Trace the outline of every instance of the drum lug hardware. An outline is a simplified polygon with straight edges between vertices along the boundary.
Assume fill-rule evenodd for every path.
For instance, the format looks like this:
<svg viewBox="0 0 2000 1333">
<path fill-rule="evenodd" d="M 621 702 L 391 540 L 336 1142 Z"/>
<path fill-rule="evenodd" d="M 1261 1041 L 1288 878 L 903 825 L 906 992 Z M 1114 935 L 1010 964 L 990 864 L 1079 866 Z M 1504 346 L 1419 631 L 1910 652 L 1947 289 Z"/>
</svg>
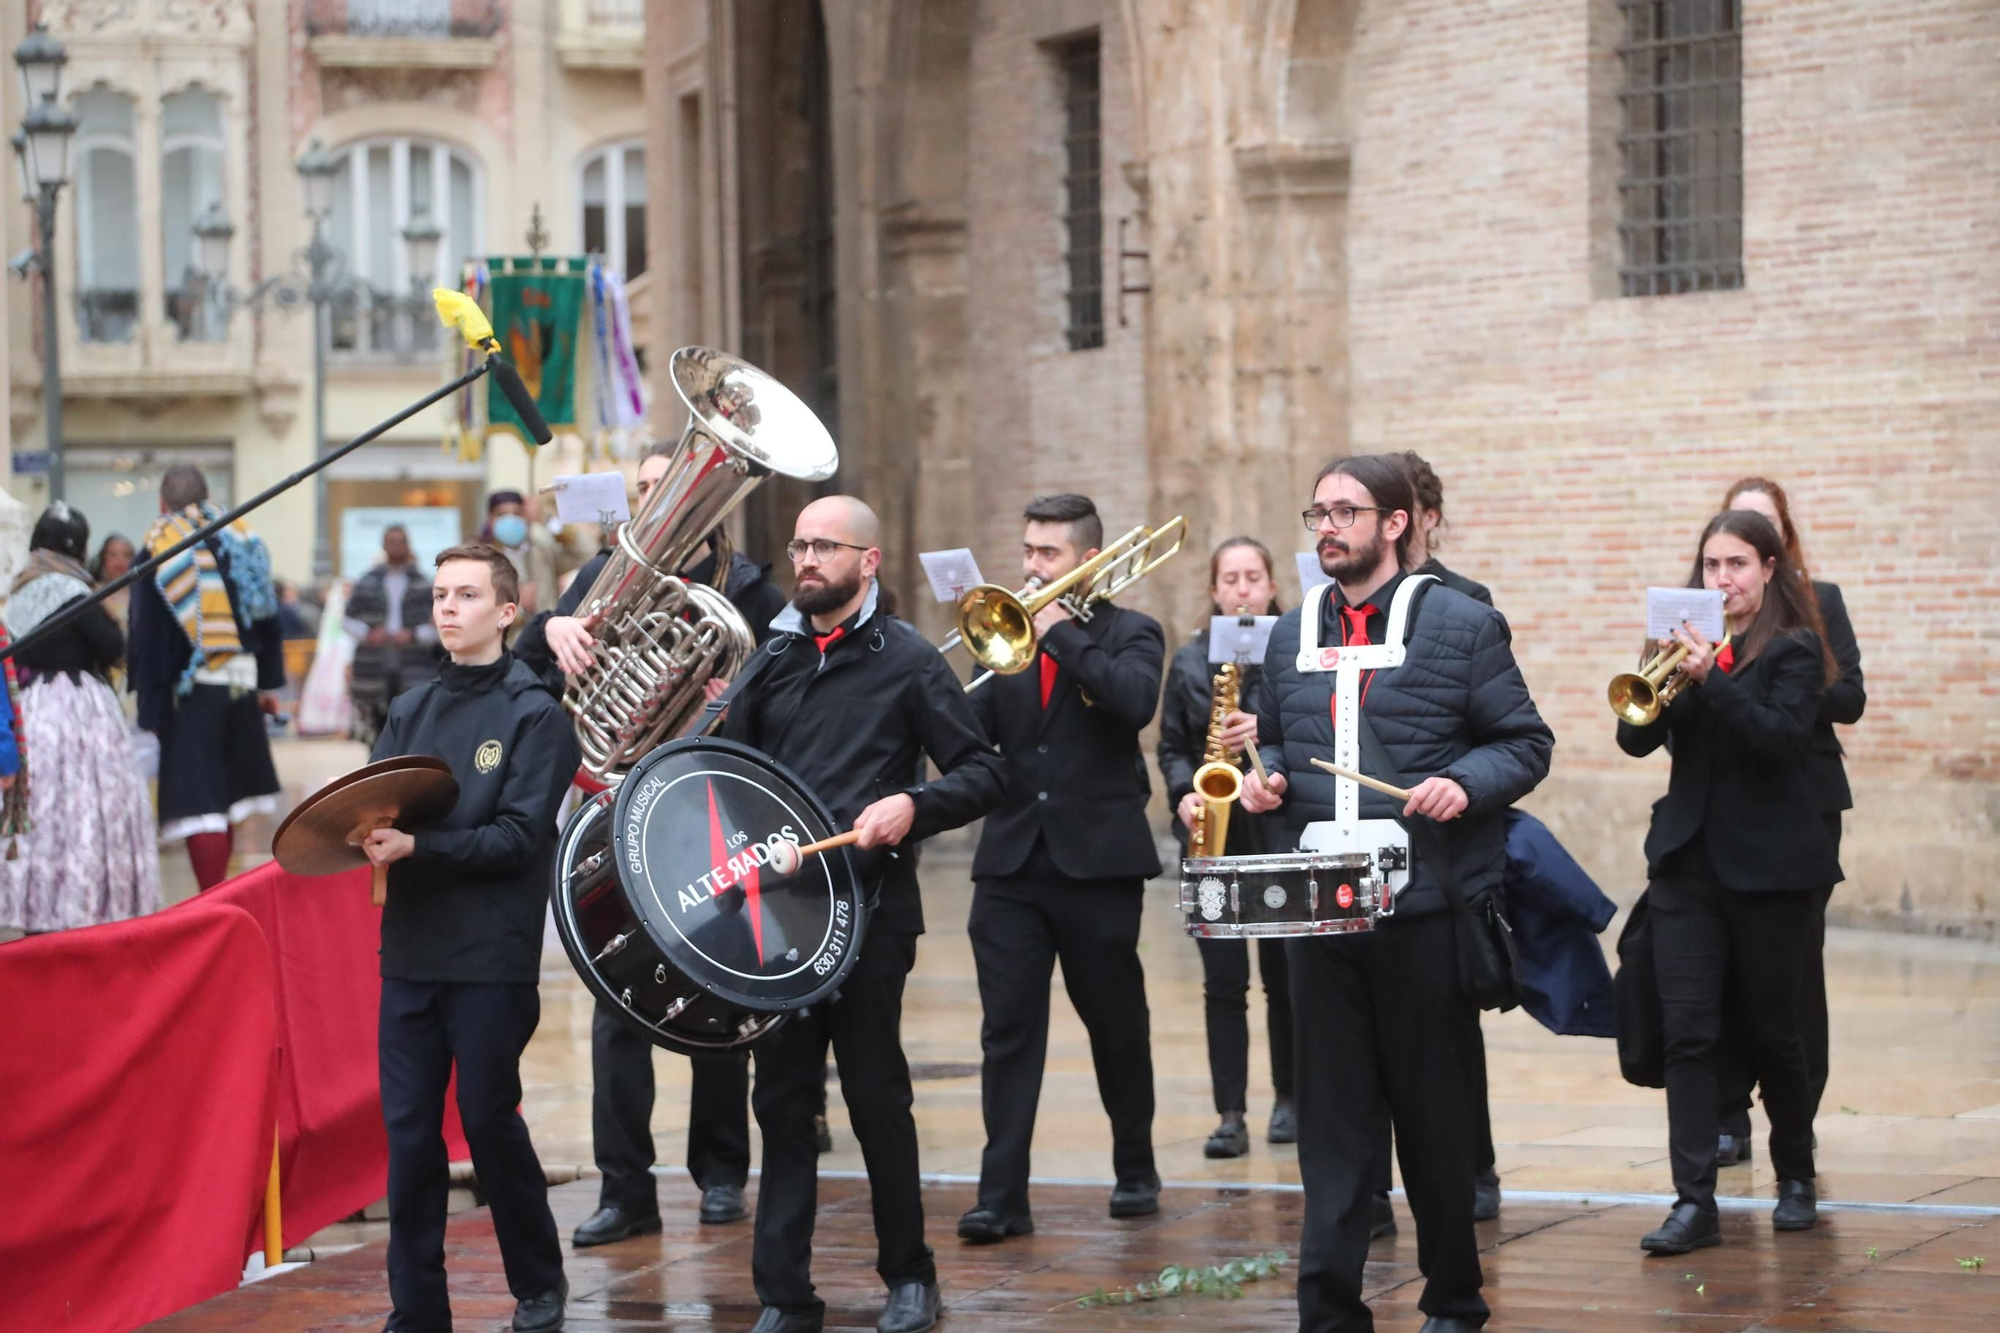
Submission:
<svg viewBox="0 0 2000 1333">
<path fill-rule="evenodd" d="M 620 998 L 620 1002 L 623 1007 L 630 1009 L 632 1005 L 632 992 L 628 987 L 622 991 Z"/>
<path fill-rule="evenodd" d="M 1316 878 L 1309 878 L 1308 882 L 1309 898 L 1309 911 L 1316 917 L 1319 906 L 1319 889 Z"/>
<path fill-rule="evenodd" d="M 654 980 L 656 985 L 666 985 L 669 977 L 663 963 L 657 964 L 654 973 Z"/>
<path fill-rule="evenodd" d="M 663 1020 L 670 1020 L 676 1017 L 687 1008 L 692 1001 L 692 996 L 680 996 L 667 1006 L 663 1013 Z"/>
<path fill-rule="evenodd" d="M 1240 880 L 1232 878 L 1230 887 L 1229 904 L 1232 915 L 1240 915 Z"/>
<path fill-rule="evenodd" d="M 1408 870 L 1409 866 L 1409 853 L 1406 847 L 1383 847 L 1377 851 L 1377 863 L 1384 872 Z"/>
<path fill-rule="evenodd" d="M 600 952 L 592 959 L 592 963 L 597 963 L 621 951 L 629 941 L 629 935 L 625 933 L 620 933 L 611 938 Z"/>
<path fill-rule="evenodd" d="M 570 873 L 570 878 L 585 877 L 593 873 L 603 865 L 607 852 L 600 850 L 579 863 Z"/>
</svg>

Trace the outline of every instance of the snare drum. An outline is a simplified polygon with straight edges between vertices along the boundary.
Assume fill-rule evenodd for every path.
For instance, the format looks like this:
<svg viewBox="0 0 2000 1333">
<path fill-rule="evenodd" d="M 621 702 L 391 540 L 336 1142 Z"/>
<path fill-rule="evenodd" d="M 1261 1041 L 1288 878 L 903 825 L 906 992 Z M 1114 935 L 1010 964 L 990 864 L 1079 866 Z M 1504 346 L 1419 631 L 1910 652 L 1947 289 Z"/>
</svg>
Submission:
<svg viewBox="0 0 2000 1333">
<path fill-rule="evenodd" d="M 559 841 L 554 913 L 558 936 L 588 988 L 657 1044 L 690 1055 L 745 1046 L 778 1026 L 787 1014 L 832 994 L 852 967 L 862 934 L 863 894 L 844 847 L 807 858 L 794 874 L 781 876 L 770 870 L 770 846 L 780 838 L 801 845 L 834 833 L 830 815 L 814 795 L 773 759 L 749 747 L 707 737 L 669 742 L 646 755 L 619 786 L 592 797 L 567 821 Z"/>
<path fill-rule="evenodd" d="M 1181 875 L 1181 907 L 1187 932 L 1196 937 L 1222 938 L 1306 936 L 1370 931 L 1376 919 L 1392 913 L 1390 898 L 1377 874 L 1375 857 L 1365 853 L 1302 852 L 1294 854 L 1183 859 Z"/>
</svg>

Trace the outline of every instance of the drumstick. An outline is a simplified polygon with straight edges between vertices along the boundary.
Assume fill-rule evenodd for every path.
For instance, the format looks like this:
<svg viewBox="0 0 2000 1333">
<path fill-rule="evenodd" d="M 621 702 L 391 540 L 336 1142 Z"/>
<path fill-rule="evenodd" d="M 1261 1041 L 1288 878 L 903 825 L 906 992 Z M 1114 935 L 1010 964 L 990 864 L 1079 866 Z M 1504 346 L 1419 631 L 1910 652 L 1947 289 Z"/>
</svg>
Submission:
<svg viewBox="0 0 2000 1333">
<path fill-rule="evenodd" d="M 771 869 L 782 876 L 796 872 L 806 856 L 856 843 L 860 834 L 855 831 L 850 831 L 801 846 L 782 840 L 773 842 L 770 860 Z"/>
<path fill-rule="evenodd" d="M 1268 785 L 1269 775 L 1262 761 L 1256 745 L 1251 741 L 1245 741 L 1245 751 L 1253 766 L 1259 778 Z"/>
<path fill-rule="evenodd" d="M 1356 771 L 1332 764 L 1317 758 L 1312 758 L 1310 762 L 1328 772 L 1406 802 L 1412 798 L 1412 792 L 1368 776 Z"/>
</svg>

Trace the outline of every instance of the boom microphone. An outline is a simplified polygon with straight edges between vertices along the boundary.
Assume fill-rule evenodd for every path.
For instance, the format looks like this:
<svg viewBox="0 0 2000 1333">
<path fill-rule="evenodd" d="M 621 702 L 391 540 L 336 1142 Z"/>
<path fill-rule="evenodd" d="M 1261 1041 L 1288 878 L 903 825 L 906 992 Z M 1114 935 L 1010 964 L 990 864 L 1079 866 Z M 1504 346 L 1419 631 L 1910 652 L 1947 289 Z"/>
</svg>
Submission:
<svg viewBox="0 0 2000 1333">
<path fill-rule="evenodd" d="M 495 352 L 490 354 L 491 373 L 503 393 L 537 445 L 546 445 L 553 439 L 552 432 L 517 372 L 504 356 Z"/>
</svg>

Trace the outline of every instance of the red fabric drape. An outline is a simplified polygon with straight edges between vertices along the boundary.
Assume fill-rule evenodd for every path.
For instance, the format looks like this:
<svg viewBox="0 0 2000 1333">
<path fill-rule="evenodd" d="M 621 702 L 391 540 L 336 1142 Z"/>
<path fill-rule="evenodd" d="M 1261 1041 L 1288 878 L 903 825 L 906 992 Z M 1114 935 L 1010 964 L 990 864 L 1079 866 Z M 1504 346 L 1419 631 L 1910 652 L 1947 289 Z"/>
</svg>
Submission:
<svg viewBox="0 0 2000 1333">
<path fill-rule="evenodd" d="M 246 1229 L 259 1214 L 268 1176 L 276 1078 L 276 984 L 270 947 L 251 914 L 218 903 L 199 912 L 171 911 L 127 922 L 40 936 L 0 946 L 0 1289 L 0 1328 L 86 1333 L 129 1329 L 234 1287 L 241 1277 Z"/>
<path fill-rule="evenodd" d="M 381 910 L 370 903 L 370 874 L 364 869 L 337 876 L 304 879 L 290 876 L 273 861 L 217 887 L 178 911 L 210 904 L 230 904 L 249 912 L 263 928 L 276 964 L 279 1062 L 278 1113 L 284 1244 L 290 1246 L 387 1194 L 387 1145 L 381 1110 L 377 1061 L 378 957 Z M 454 1089 L 447 1095 L 445 1138 L 452 1161 L 469 1156 L 458 1118 Z M 261 1220 L 246 1234 L 245 1253 L 262 1248 Z"/>
</svg>

